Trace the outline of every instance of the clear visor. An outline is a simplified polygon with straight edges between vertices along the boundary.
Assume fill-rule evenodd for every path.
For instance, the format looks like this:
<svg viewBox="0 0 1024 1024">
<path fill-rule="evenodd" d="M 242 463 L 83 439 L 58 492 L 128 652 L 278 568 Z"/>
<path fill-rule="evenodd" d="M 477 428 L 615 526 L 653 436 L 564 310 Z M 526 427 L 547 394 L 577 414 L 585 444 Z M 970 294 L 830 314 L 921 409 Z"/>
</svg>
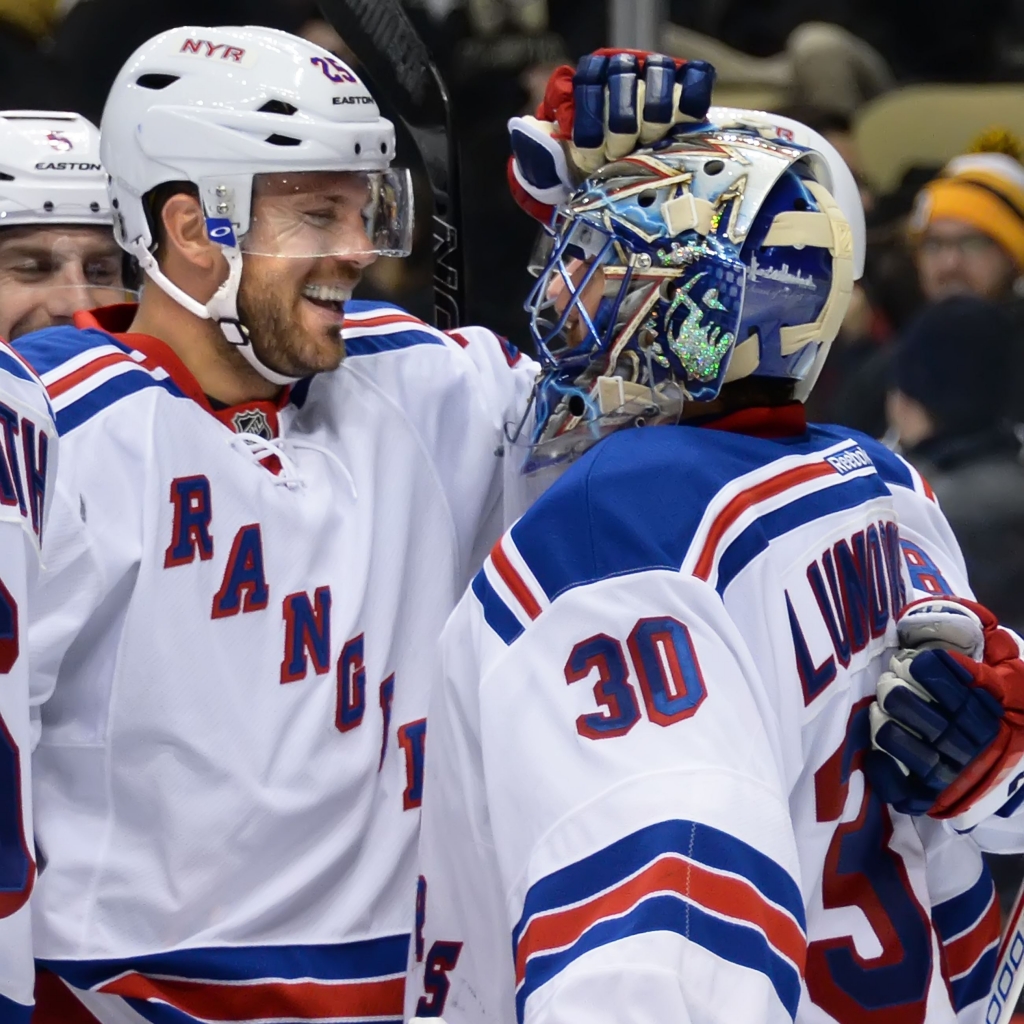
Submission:
<svg viewBox="0 0 1024 1024">
<path fill-rule="evenodd" d="M 37 228 L 27 226 L 0 231 L 0 335 L 10 339 L 28 331 L 69 320 L 76 312 L 136 300 L 137 294 L 125 287 L 123 276 L 124 258 L 109 229 L 97 227 Z"/>
<path fill-rule="evenodd" d="M 402 167 L 382 171 L 361 172 L 335 171 L 255 175 L 250 227 L 239 243 L 243 253 L 265 256 L 308 259 L 325 257 L 367 259 L 379 256 L 405 257 L 412 251 L 413 195 L 410 172 Z"/>
</svg>

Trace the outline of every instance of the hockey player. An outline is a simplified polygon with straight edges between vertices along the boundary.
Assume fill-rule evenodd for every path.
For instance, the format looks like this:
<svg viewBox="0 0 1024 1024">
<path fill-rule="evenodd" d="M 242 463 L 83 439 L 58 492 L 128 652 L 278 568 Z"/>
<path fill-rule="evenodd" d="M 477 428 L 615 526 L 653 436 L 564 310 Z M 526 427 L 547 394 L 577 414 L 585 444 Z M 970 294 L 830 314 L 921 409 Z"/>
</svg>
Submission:
<svg viewBox="0 0 1024 1024">
<path fill-rule="evenodd" d="M 40 553 L 57 461 L 57 439 L 46 391 L 29 366 L 11 349 L 0 341 L 0 951 L 0 1019 L 7 1024 L 27 1024 L 33 1000 L 31 922 L 29 900 L 37 875 L 32 839 L 30 756 L 31 749 L 29 648 L 27 632 L 29 617 L 29 588 L 36 583 L 40 569 Z"/>
<path fill-rule="evenodd" d="M 407 250 L 411 213 L 407 177 L 392 165 L 395 134 L 358 78 L 329 52 L 282 33 L 259 29 L 182 28 L 157 36 L 132 56 L 113 87 L 103 119 L 103 161 L 109 176 L 118 239 L 147 275 L 141 303 L 77 315 L 74 325 L 28 335 L 18 344 L 48 385 L 63 446 L 43 582 L 31 625 L 43 693 L 42 737 L 34 759 L 37 844 L 46 866 L 33 897 L 39 977 L 36 1022 L 400 1020 L 410 926 L 429 689 L 440 670 L 435 648 L 443 622 L 499 531 L 502 422 L 522 417 L 537 368 L 483 328 L 440 333 L 391 306 L 349 301 L 360 271 L 380 254 Z"/>
<path fill-rule="evenodd" d="M 534 488 L 563 473 L 499 541 L 445 628 L 445 680 L 432 696 L 418 900 L 406 1015 L 445 1017 L 449 1024 L 652 1024 L 656 1022 L 948 1024 L 984 1020 L 1000 925 L 981 849 L 1021 848 L 1019 824 L 981 817 L 1004 804 L 1017 781 L 1024 672 L 1016 640 L 979 607 L 933 604 L 937 594 L 971 595 L 955 540 L 922 477 L 880 444 L 840 428 L 807 424 L 802 403 L 818 374 L 864 261 L 864 224 L 855 183 L 836 152 L 817 133 L 781 117 L 711 108 L 712 127 L 687 130 L 597 171 L 557 209 L 550 257 L 531 297 L 532 325 L 544 372 L 536 393 L 537 426 L 525 424 L 507 454 Z M 874 728 L 878 745 L 900 757 L 881 781 L 888 808 L 864 771 Z M 936 820 L 969 811 L 980 800 L 967 837 Z M 873 702 L 880 679 L 887 717 Z M 922 652 L 937 643 L 966 653 Z"/>
<path fill-rule="evenodd" d="M 98 129 L 74 112 L 0 111 L 0 338 L 13 339 L 31 331 L 58 324 L 68 324 L 76 311 L 125 301 L 122 276 L 122 254 L 113 237 L 105 175 L 101 172 Z"/>
</svg>

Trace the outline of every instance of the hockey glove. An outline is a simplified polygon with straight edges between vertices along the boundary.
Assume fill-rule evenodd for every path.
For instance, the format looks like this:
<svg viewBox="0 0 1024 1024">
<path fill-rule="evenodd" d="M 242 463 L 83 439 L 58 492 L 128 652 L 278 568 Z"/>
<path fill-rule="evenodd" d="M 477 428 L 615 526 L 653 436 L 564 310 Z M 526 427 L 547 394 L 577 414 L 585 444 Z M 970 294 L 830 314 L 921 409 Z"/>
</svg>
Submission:
<svg viewBox="0 0 1024 1024">
<path fill-rule="evenodd" d="M 679 61 L 664 55 L 637 51 L 601 49 L 580 59 L 576 69 L 563 65 L 553 72 L 535 117 L 517 117 L 508 121 L 512 154 L 508 169 L 510 187 L 519 205 L 537 219 L 548 224 L 553 208 L 566 200 L 582 179 L 606 163 L 627 155 L 638 145 L 658 141 L 676 124 L 701 121 L 707 116 L 715 74 L 714 68 L 704 61 Z"/>
<path fill-rule="evenodd" d="M 909 604 L 896 623 L 901 647 L 877 684 L 877 700 L 870 708 L 872 746 L 865 767 L 876 794 L 900 812 L 951 820 L 957 830 L 968 830 L 1002 807 L 1004 815 L 1020 781 L 1018 774 L 1024 760 L 1024 662 L 1015 636 L 1001 627 L 989 609 L 968 600 L 927 599 Z"/>
</svg>

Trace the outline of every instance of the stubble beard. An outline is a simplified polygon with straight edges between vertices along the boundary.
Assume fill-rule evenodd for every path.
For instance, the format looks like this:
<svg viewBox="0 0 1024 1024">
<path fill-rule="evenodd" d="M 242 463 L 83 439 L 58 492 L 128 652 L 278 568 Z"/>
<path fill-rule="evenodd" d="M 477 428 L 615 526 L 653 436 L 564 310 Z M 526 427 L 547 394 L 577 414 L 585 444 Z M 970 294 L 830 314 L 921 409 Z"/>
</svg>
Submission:
<svg viewBox="0 0 1024 1024">
<path fill-rule="evenodd" d="M 269 288 L 246 288 L 244 282 L 238 297 L 239 317 L 249 332 L 250 342 L 259 360 L 270 369 L 287 376 L 300 378 L 336 369 L 345 357 L 345 349 L 341 326 L 329 328 L 325 333 L 330 342 L 315 339 L 302 329 L 297 313 L 293 313 L 279 300 Z"/>
</svg>

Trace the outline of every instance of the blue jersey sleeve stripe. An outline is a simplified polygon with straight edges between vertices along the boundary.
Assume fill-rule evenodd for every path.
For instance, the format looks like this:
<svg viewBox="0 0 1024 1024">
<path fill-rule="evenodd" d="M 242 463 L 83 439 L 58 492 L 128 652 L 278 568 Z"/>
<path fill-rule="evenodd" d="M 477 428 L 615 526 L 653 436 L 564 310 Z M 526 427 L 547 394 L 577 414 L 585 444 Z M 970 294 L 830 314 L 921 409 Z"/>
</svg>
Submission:
<svg viewBox="0 0 1024 1024">
<path fill-rule="evenodd" d="M 70 326 L 62 326 L 42 330 L 22 336 L 12 343 L 12 347 L 42 376 L 59 367 L 73 358 L 93 348 L 112 345 L 127 353 L 132 350 L 110 334 L 94 329 L 80 329 Z"/>
<path fill-rule="evenodd" d="M 531 958 L 527 965 L 524 979 L 516 995 L 517 1016 L 520 1024 L 524 1021 L 525 1004 L 530 994 L 588 951 L 630 936 L 651 932 L 674 932 L 707 949 L 723 960 L 761 972 L 769 978 L 781 1002 L 791 1017 L 795 1017 L 801 990 L 799 970 L 778 954 L 759 930 L 707 913 L 698 904 L 673 896 L 654 896 L 641 903 L 626 915 L 599 922 L 586 932 L 570 947 L 551 954 Z"/>
<path fill-rule="evenodd" d="M 988 996 L 994 979 L 998 953 L 998 943 L 987 950 L 972 969 L 965 975 L 952 981 L 950 985 L 955 1010 L 959 1013 L 964 1008 L 979 1000 Z"/>
<path fill-rule="evenodd" d="M 678 854 L 706 865 L 713 870 L 728 872 L 745 878 L 768 900 L 790 913 L 802 929 L 806 928 L 802 895 L 795 881 L 779 864 L 757 849 L 729 834 L 702 823 L 679 819 L 673 819 L 648 826 L 575 863 L 569 865 L 537 881 L 528 891 L 520 918 L 513 932 L 514 944 L 518 942 L 530 919 L 536 915 L 585 901 L 612 887 L 664 854 Z"/>
<path fill-rule="evenodd" d="M 35 1007 L 23 1005 L 0 994 L 0 1019 L 7 1024 L 30 1024 Z"/>
<path fill-rule="evenodd" d="M 261 979 L 281 979 L 356 980 L 391 976 L 405 972 L 409 938 L 406 933 L 383 938 L 329 945 L 251 946 L 196 948 L 114 960 L 40 960 L 40 964 L 77 988 L 84 989 L 94 988 L 126 972 L 211 981 L 257 981 Z"/>
<path fill-rule="evenodd" d="M 716 585 L 717 592 L 722 595 L 737 575 L 767 547 L 771 541 L 813 521 L 833 513 L 847 510 L 889 492 L 877 475 L 853 477 L 807 495 L 762 516 L 749 525 L 742 533 L 731 542 L 720 557 Z"/>
<path fill-rule="evenodd" d="M 10 352 L 6 351 L 4 346 L 0 344 L 0 368 L 15 377 L 24 381 L 34 383 L 41 386 L 41 382 L 15 355 Z"/>
<path fill-rule="evenodd" d="M 409 316 L 414 315 L 395 304 L 380 300 L 366 299 L 349 299 L 344 306 L 344 311 L 347 317 L 363 315 L 372 315 L 378 313 L 382 314 L 391 312 Z M 352 322 L 357 324 L 358 320 Z"/>
<path fill-rule="evenodd" d="M 157 380 L 141 367 L 137 370 L 131 369 L 112 378 L 99 385 L 75 401 L 58 411 L 56 415 L 56 426 L 60 435 L 65 435 L 122 398 L 151 387 L 158 387 L 178 397 L 183 397 L 181 392 L 170 379 Z"/>
<path fill-rule="evenodd" d="M 345 329 L 345 344 L 346 354 L 351 357 L 365 356 L 386 351 L 403 349 L 420 345 L 435 345 L 444 346 L 446 342 L 429 332 L 412 329 L 386 333 L 355 335 L 349 334 L 350 330 L 358 330 L 358 325 Z"/>
<path fill-rule="evenodd" d="M 196 1017 L 164 1004 L 129 998 L 124 1001 L 144 1020 L 151 1024 L 208 1024 L 209 1017 Z M 344 1017 L 344 1024 L 404 1024 L 402 1017 L 367 1015 L 358 1018 Z M 310 1024 L 314 1020 L 321 1019 L 307 1016 L 297 1017 L 291 1014 L 287 1019 L 276 1017 L 270 1018 L 274 1024 Z M 330 1018 L 333 1022 L 340 1018 Z"/>
<path fill-rule="evenodd" d="M 932 908 L 932 919 L 942 941 L 948 942 L 969 929 L 979 920 L 988 908 L 995 892 L 994 883 L 988 866 L 983 864 L 978 880 L 966 891 Z"/>
<path fill-rule="evenodd" d="M 481 605 L 485 620 L 492 630 L 509 646 L 522 634 L 524 628 L 505 602 L 501 599 L 488 581 L 483 570 L 480 570 L 474 579 L 472 585 L 472 591 Z"/>
</svg>

